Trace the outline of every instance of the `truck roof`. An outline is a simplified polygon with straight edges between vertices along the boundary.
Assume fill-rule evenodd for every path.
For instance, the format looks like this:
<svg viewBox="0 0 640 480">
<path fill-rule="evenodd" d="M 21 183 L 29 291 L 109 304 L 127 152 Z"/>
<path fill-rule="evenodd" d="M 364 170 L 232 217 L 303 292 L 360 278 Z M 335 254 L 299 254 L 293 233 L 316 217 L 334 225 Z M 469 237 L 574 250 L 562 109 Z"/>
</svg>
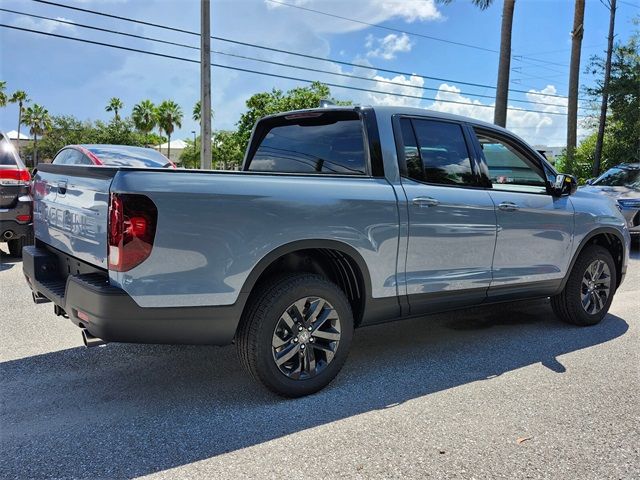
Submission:
<svg viewBox="0 0 640 480">
<path fill-rule="evenodd" d="M 370 106 L 366 105 L 338 106 L 322 107 L 289 111 L 266 116 L 261 119 L 265 119 L 309 112 L 348 111 L 354 111 L 360 108 L 372 108 L 378 117 L 390 117 L 394 115 L 399 115 L 418 116 L 469 123 L 475 125 L 500 131 L 512 135 L 514 134 L 500 126 L 469 117 L 452 114 L 424 108 L 396 106 Z"/>
</svg>

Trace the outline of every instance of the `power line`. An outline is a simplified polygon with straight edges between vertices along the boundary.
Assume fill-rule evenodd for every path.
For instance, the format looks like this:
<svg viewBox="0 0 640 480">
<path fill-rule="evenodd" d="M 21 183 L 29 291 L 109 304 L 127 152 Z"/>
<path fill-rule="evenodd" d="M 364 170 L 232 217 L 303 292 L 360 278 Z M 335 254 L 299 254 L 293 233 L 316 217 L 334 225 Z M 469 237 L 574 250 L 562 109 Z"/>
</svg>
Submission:
<svg viewBox="0 0 640 480">
<path fill-rule="evenodd" d="M 356 23 L 371 27 L 404 34 L 455 45 L 475 49 L 492 53 L 499 54 L 498 50 L 481 47 L 476 45 L 453 41 L 416 32 L 375 24 L 360 20 L 310 8 L 277 0 L 265 0 L 271 3 L 292 8 L 310 12 L 321 15 L 339 19 Z M 545 61 L 547 63 L 563 66 L 561 64 Z"/>
<path fill-rule="evenodd" d="M 212 50 L 212 54 L 220 55 L 247 60 L 259 62 L 272 65 L 303 70 L 318 73 L 343 77 L 353 79 L 373 82 L 420 90 L 439 92 L 440 88 L 435 88 L 397 82 L 392 80 L 380 79 L 338 72 L 334 72 L 315 68 L 296 65 L 258 58 L 249 56 L 214 50 Z M 199 51 L 199 47 L 191 45 L 135 34 L 128 33 L 106 28 L 83 24 L 67 20 L 50 17 L 13 10 L 4 8 L 0 8 L 0 10 L 8 13 L 25 16 L 58 23 L 102 32 L 175 46 Z M 512 102 L 541 105 L 545 106 L 566 107 L 555 103 L 541 102 L 522 99 L 511 99 Z M 472 97 L 495 99 L 494 96 L 483 94 L 464 92 L 463 94 Z"/>
<path fill-rule="evenodd" d="M 360 64 L 329 58 L 325 58 L 307 54 L 235 40 L 216 36 L 210 37 L 215 40 L 258 49 L 290 55 L 352 67 L 401 75 L 414 76 L 418 76 L 425 79 L 443 82 L 449 82 L 462 85 L 480 88 L 489 88 L 495 90 L 495 86 L 431 76 L 416 73 Z M 38 3 L 46 4 L 68 9 L 133 23 L 195 36 L 201 36 L 198 32 L 186 30 L 179 28 L 126 17 L 93 10 L 59 3 L 48 0 L 31 0 Z M 508 89 L 513 93 L 521 93 L 531 95 L 562 98 L 568 98 L 567 96 L 555 94 L 547 94 L 516 89 Z"/>
<path fill-rule="evenodd" d="M 265 0 L 271 3 L 310 12 L 326 16 L 356 23 L 371 27 L 399 33 L 403 33 L 409 35 L 424 38 L 431 40 L 465 47 L 497 54 L 500 51 L 475 45 L 459 42 L 432 36 L 416 32 L 404 30 L 372 23 L 322 11 L 299 5 L 292 4 L 276 0 Z"/>
<path fill-rule="evenodd" d="M 52 37 L 70 40 L 83 43 L 101 46 L 176 60 L 199 64 L 199 60 L 192 59 L 129 47 L 73 37 L 70 36 L 35 30 L 27 28 L 4 24 L 0 24 L 0 27 Z M 476 104 L 451 100 L 446 100 L 420 96 L 410 95 L 345 85 L 336 84 L 327 82 L 321 82 L 331 87 L 406 98 L 411 98 L 444 103 L 456 104 L 486 108 L 494 108 L 490 105 Z M 312 84 L 314 80 L 300 78 L 236 67 L 214 63 L 211 63 L 214 67 L 278 78 Z M 552 115 L 559 115 L 566 116 L 566 113 L 516 108 L 510 108 L 510 110 L 532 113 L 538 113 Z"/>
</svg>

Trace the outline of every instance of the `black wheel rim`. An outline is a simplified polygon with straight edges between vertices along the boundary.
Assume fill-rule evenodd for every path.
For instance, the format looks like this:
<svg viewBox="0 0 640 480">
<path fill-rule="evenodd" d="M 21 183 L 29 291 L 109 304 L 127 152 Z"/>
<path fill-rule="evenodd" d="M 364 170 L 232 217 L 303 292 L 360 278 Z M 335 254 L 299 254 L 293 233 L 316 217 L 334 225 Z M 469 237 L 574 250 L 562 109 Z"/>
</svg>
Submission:
<svg viewBox="0 0 640 480">
<path fill-rule="evenodd" d="M 322 372 L 333 360 L 340 341 L 341 331 L 340 319 L 334 307 L 327 301 L 320 297 L 305 297 L 291 304 L 281 315 L 274 330 L 272 341 L 272 350 L 274 362 L 280 371 L 289 378 L 300 380 L 311 378 Z"/>
<path fill-rule="evenodd" d="M 599 313 L 605 306 L 610 293 L 611 281 L 611 277 L 610 270 L 606 262 L 598 259 L 592 262 L 587 268 L 583 276 L 581 284 L 581 301 L 583 309 L 589 314 L 592 315 Z"/>
</svg>

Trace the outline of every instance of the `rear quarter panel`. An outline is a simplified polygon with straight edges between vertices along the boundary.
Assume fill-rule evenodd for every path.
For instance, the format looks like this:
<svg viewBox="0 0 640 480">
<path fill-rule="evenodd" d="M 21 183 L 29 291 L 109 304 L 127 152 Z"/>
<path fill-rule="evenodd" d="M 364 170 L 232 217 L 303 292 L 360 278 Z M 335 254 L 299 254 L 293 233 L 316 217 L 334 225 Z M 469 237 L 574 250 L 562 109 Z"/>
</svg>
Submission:
<svg viewBox="0 0 640 480">
<path fill-rule="evenodd" d="M 398 245 L 398 213 L 393 189 L 385 179 L 345 177 L 282 175 L 270 175 L 240 172 L 232 173 L 121 171 L 114 179 L 111 192 L 140 193 L 148 196 L 158 207 L 158 222 L 153 250 L 149 258 L 139 266 L 127 272 L 110 272 L 111 280 L 129 293 L 141 307 L 167 306 L 229 305 L 235 302 L 249 274 L 261 259 L 278 247 L 300 240 L 323 239 L 341 242 L 355 248 L 369 268 L 373 297 L 396 296 L 396 260 Z"/>
</svg>

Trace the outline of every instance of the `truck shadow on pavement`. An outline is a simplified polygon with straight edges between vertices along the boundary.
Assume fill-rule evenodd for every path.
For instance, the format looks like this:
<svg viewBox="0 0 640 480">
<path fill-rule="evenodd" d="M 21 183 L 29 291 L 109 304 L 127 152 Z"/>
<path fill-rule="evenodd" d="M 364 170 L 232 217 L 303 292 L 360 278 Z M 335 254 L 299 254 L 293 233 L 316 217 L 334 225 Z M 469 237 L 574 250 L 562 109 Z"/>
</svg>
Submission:
<svg viewBox="0 0 640 480">
<path fill-rule="evenodd" d="M 609 314 L 600 325 L 589 328 L 572 327 L 555 320 L 547 300 L 481 308 L 403 321 L 357 330 L 348 361 L 338 378 L 326 389 L 313 396 L 295 400 L 280 399 L 261 389 L 240 368 L 233 348 L 113 344 L 97 349 L 76 348 L 0 363 L 1 433 L 0 477 L 33 477 L 130 478 L 188 464 L 373 410 L 388 408 L 405 401 L 473 382 L 479 382 L 539 362 L 561 375 L 564 369 L 558 356 L 613 340 L 627 332 L 628 324 L 620 318 Z"/>
</svg>

